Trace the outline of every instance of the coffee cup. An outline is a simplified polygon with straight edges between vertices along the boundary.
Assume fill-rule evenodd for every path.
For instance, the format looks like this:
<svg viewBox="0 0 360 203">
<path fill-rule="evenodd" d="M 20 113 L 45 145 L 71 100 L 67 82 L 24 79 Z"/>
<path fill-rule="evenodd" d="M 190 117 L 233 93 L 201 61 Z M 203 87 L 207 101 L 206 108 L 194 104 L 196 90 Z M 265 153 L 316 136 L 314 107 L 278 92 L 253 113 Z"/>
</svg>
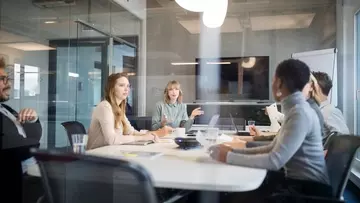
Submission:
<svg viewBox="0 0 360 203">
<path fill-rule="evenodd" d="M 176 127 L 175 132 L 176 137 L 186 137 L 185 130 L 185 128 L 177 128 Z"/>
</svg>

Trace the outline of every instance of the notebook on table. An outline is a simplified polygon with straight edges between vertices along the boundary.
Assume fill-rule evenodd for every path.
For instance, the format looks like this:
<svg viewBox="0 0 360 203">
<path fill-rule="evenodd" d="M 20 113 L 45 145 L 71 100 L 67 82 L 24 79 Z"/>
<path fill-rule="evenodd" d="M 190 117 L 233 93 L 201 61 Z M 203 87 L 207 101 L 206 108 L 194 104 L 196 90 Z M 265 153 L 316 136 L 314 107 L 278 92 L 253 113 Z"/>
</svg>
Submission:
<svg viewBox="0 0 360 203">
<path fill-rule="evenodd" d="M 131 142 L 123 144 L 124 145 L 132 145 L 145 146 L 151 144 L 152 144 L 155 142 L 151 140 L 139 140 L 137 141 Z"/>
<path fill-rule="evenodd" d="M 151 152 L 137 151 L 133 151 L 121 150 L 119 154 L 119 156 L 126 158 L 149 158 L 153 159 L 162 155 L 164 153 L 158 152 Z"/>
</svg>

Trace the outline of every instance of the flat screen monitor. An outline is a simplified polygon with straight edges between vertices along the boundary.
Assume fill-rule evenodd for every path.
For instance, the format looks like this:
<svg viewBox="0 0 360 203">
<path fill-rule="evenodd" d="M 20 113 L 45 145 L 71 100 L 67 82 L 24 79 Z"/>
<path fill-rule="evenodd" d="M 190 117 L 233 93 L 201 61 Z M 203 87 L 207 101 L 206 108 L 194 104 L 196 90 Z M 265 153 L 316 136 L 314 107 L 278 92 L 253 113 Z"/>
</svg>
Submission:
<svg viewBox="0 0 360 203">
<path fill-rule="evenodd" d="M 269 100 L 269 56 L 253 56 L 249 57 L 231 57 L 214 59 L 208 58 L 196 58 L 196 99 L 209 101 L 210 100 L 218 101 L 241 100 Z"/>
</svg>

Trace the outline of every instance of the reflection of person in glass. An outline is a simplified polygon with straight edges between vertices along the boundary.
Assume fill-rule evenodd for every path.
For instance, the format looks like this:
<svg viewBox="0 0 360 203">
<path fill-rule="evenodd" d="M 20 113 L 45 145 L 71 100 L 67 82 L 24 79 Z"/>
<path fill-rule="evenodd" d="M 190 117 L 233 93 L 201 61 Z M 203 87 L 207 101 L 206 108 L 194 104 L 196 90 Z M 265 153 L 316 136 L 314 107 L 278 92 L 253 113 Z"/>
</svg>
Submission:
<svg viewBox="0 0 360 203">
<path fill-rule="evenodd" d="M 180 127 L 180 123 L 182 123 L 181 127 L 185 127 L 187 131 L 190 129 L 194 121 L 195 117 L 204 114 L 200 107 L 193 110 L 189 118 L 187 113 L 187 109 L 186 105 L 182 103 L 183 93 L 180 87 L 180 83 L 177 81 L 170 81 L 167 85 L 164 91 L 164 100 L 157 103 L 155 109 L 153 113 L 152 122 L 152 130 L 156 130 L 164 126 L 169 126 L 173 128 Z"/>
</svg>

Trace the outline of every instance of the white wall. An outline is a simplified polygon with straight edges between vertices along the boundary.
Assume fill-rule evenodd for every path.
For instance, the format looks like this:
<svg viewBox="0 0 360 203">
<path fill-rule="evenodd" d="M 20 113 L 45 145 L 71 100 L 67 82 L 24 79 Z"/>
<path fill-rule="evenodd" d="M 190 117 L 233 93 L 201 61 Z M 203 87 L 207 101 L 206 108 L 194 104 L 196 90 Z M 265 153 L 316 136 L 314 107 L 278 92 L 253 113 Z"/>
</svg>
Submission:
<svg viewBox="0 0 360 203">
<path fill-rule="evenodd" d="M 0 44 L 0 55 L 7 55 L 9 60 L 6 63 L 11 64 L 17 63 L 17 64 L 34 66 L 40 68 L 40 95 L 37 96 L 30 100 L 30 98 L 24 99 L 25 98 L 14 99 L 12 94 L 11 99 L 7 102 L 11 107 L 18 111 L 23 108 L 32 108 L 36 110 L 39 116 L 40 120 L 43 130 L 41 141 L 41 147 L 47 147 L 47 133 L 48 105 L 47 107 L 48 99 L 48 51 L 23 51 L 16 49 L 10 48 Z"/>
<path fill-rule="evenodd" d="M 339 80 L 338 87 L 340 91 L 339 94 L 339 107 L 343 112 L 349 128 L 351 132 L 355 132 L 356 120 L 357 120 L 356 111 L 356 78 L 355 55 L 355 39 L 354 33 L 355 29 L 354 24 L 355 23 L 354 18 L 355 13 L 360 9 L 360 1 L 356 0 L 337 0 L 337 41 L 336 43 L 339 50 L 338 59 L 338 76 Z"/>
<path fill-rule="evenodd" d="M 199 35 L 190 35 L 187 30 L 183 28 L 171 14 L 148 17 L 147 38 L 147 52 L 148 56 L 147 65 L 147 95 L 152 95 L 147 98 L 147 109 L 146 113 L 150 115 L 156 102 L 162 99 L 162 96 L 154 93 L 163 90 L 167 82 L 171 79 L 178 79 L 183 85 L 183 90 L 185 94 L 184 102 L 191 102 L 195 100 L 195 69 L 193 65 L 185 66 L 172 66 L 170 62 L 194 62 L 196 57 L 200 55 L 200 43 Z M 244 47 L 242 39 L 244 33 L 221 33 L 221 44 L 220 57 L 231 57 L 259 55 L 270 56 L 270 82 L 277 64 L 283 60 L 289 58 L 293 52 L 297 52 L 308 51 L 325 48 L 329 48 L 334 45 L 332 39 L 330 43 L 324 40 L 324 33 L 323 29 L 325 26 L 334 27 L 335 14 L 333 8 L 331 13 L 326 12 L 316 15 L 310 28 L 303 29 L 268 31 L 255 31 L 247 30 L 245 33 Z M 210 54 L 201 55 L 204 57 L 215 57 Z M 325 19 L 325 13 L 329 16 Z"/>
</svg>

